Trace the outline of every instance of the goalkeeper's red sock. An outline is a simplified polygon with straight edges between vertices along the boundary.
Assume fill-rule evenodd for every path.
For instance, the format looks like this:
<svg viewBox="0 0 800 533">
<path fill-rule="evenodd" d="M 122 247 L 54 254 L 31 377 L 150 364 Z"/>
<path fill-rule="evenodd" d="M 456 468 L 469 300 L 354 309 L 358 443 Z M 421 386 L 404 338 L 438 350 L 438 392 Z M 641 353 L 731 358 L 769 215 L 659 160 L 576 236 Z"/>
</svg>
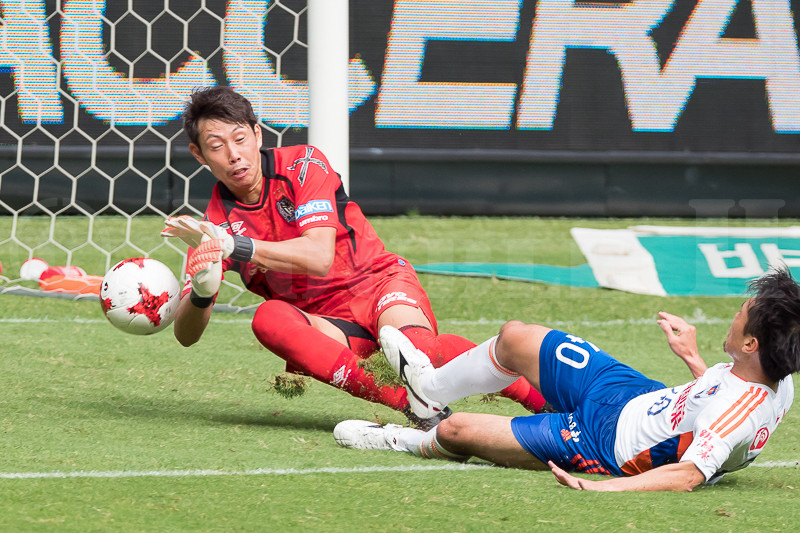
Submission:
<svg viewBox="0 0 800 533">
<path fill-rule="evenodd" d="M 435 368 L 439 368 L 452 359 L 477 345 L 465 338 L 450 334 L 436 334 L 425 326 L 406 326 L 400 329 L 411 341 L 417 348 L 427 354 Z M 525 378 L 523 376 L 501 391 L 500 394 L 519 403 L 531 412 L 539 412 L 545 404 L 545 400 L 541 395 Z"/>
<path fill-rule="evenodd" d="M 253 318 L 252 327 L 257 338 L 266 348 L 287 361 L 287 368 L 341 389 L 354 396 L 373 402 L 380 403 L 397 410 L 403 411 L 408 405 L 405 389 L 377 385 L 371 375 L 358 366 L 360 358 L 350 349 L 311 326 L 305 317 L 297 308 L 285 302 L 274 300 L 270 300 L 260 305 Z"/>
</svg>

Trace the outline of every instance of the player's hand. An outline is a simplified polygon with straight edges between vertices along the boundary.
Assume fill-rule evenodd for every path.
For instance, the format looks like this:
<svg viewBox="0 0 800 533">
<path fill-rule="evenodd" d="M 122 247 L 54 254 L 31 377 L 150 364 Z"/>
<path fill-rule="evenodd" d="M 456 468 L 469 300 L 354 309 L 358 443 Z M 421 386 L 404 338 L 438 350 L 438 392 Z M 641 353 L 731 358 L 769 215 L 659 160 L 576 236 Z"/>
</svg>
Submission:
<svg viewBox="0 0 800 533">
<path fill-rule="evenodd" d="M 183 215 L 178 217 L 170 217 L 165 220 L 165 227 L 161 232 L 161 236 L 168 237 L 177 237 L 193 248 L 198 248 L 201 243 L 203 236 L 206 235 L 210 238 L 215 239 L 223 238 L 227 237 L 231 238 L 231 251 L 233 246 L 232 237 L 222 228 L 210 222 L 204 221 L 199 221 L 187 215 Z"/>
<path fill-rule="evenodd" d="M 161 235 L 167 237 L 177 237 L 193 248 L 198 248 L 205 238 L 221 241 L 218 246 L 222 253 L 222 259 L 232 258 L 237 261 L 248 262 L 252 259 L 255 252 L 255 241 L 251 238 L 238 235 L 232 236 L 222 227 L 206 221 L 199 221 L 184 215 L 177 217 L 170 217 L 165 222 L 166 227 L 162 230 Z"/>
<path fill-rule="evenodd" d="M 674 353 L 683 359 L 697 353 L 696 328 L 692 325 L 686 322 L 683 318 L 664 312 L 659 312 L 657 322 L 664 332 L 667 338 L 670 347 Z"/>
<path fill-rule="evenodd" d="M 687 322 L 682 318 L 665 312 L 659 312 L 657 322 L 664 332 L 670 347 L 673 352 L 685 362 L 696 378 L 704 373 L 707 367 L 699 354 L 697 345 L 696 328 Z"/>
<path fill-rule="evenodd" d="M 547 464 L 550 468 L 556 479 L 560 484 L 575 490 L 603 491 L 610 491 L 614 489 L 607 480 L 601 481 L 595 481 L 574 476 L 560 468 L 552 461 L 548 461 Z"/>
<path fill-rule="evenodd" d="M 548 461 L 547 464 L 550 468 L 556 479 L 560 484 L 572 489 L 579 490 L 584 490 L 583 484 L 586 480 L 573 476 L 559 467 L 552 461 Z"/>
<path fill-rule="evenodd" d="M 192 291 L 198 296 L 204 298 L 214 297 L 218 292 L 220 288 L 222 277 L 222 251 L 219 245 L 220 239 L 211 239 L 205 235 L 203 242 L 201 242 L 189 259 L 187 267 L 187 274 L 190 276 L 192 284 Z"/>
</svg>

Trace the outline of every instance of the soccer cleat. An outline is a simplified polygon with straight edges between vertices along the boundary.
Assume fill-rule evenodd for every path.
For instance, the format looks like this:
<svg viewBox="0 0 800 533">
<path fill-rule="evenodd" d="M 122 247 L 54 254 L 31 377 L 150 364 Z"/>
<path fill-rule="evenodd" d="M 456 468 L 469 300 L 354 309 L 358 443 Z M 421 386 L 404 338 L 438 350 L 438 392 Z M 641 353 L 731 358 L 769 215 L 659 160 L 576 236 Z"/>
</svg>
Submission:
<svg viewBox="0 0 800 533">
<path fill-rule="evenodd" d="M 408 338 L 395 328 L 387 325 L 382 327 L 379 334 L 381 346 L 386 357 L 393 369 L 400 377 L 406 388 L 408 400 L 414 414 L 423 419 L 433 418 L 442 412 L 446 406 L 429 398 L 420 391 L 420 384 L 422 379 L 427 373 L 435 371 L 427 355 L 415 347 Z"/>
<path fill-rule="evenodd" d="M 403 411 L 411 425 L 422 431 L 426 432 L 435 427 L 443 420 L 449 417 L 453 413 L 449 407 L 445 407 L 440 413 L 433 417 L 425 419 L 419 417 L 407 406 Z"/>
<path fill-rule="evenodd" d="M 537 414 L 558 413 L 559 412 L 553 405 L 548 402 L 545 402 L 545 403 L 540 410 L 536 411 L 536 415 Z"/>
<path fill-rule="evenodd" d="M 346 448 L 365 450 L 384 450 L 407 451 L 397 445 L 396 436 L 402 426 L 394 424 L 381 425 L 376 423 L 364 420 L 346 420 L 337 424 L 333 430 L 334 438 L 339 445 Z"/>
</svg>

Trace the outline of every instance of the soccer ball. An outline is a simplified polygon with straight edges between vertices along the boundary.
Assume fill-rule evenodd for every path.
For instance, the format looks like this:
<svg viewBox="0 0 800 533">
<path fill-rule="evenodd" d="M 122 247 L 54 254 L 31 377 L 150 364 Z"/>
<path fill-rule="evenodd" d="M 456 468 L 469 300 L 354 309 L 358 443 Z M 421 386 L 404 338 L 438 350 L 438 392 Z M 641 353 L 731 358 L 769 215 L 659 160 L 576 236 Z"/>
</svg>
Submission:
<svg viewBox="0 0 800 533">
<path fill-rule="evenodd" d="M 172 271 L 164 264 L 152 258 L 130 258 L 119 262 L 106 273 L 101 283 L 100 300 L 104 314 L 111 324 L 125 332 L 140 335 L 152 334 L 162 330 L 173 322 L 180 300 L 180 286 Z"/>
</svg>

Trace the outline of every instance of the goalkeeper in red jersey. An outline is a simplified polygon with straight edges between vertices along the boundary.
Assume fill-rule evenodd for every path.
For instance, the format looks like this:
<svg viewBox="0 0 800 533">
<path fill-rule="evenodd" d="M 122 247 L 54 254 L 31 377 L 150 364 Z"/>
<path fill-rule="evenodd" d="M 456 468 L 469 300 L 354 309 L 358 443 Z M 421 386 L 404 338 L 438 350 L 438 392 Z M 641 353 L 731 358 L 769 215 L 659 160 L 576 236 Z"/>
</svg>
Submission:
<svg viewBox="0 0 800 533">
<path fill-rule="evenodd" d="M 174 335 L 184 347 L 199 341 L 207 326 L 224 271 L 237 271 L 247 289 L 265 299 L 253 317 L 252 328 L 261 344 L 285 360 L 287 371 L 309 376 L 342 389 L 355 396 L 400 410 L 413 420 L 405 389 L 379 385 L 357 362 L 377 350 L 377 333 L 384 324 L 398 328 L 439 367 L 475 344 L 455 335 L 438 334 L 437 324 L 429 300 L 413 268 L 405 259 L 387 251 L 356 203 L 349 199 L 337 174 L 319 148 L 304 145 L 279 148 L 262 148 L 262 133 L 249 101 L 228 87 L 219 86 L 194 91 L 183 113 L 184 129 L 190 140 L 190 151 L 200 164 L 207 165 L 217 180 L 203 222 L 187 216 L 169 218 L 161 235 L 180 238 L 190 246 L 187 267 L 187 281 L 174 326 Z M 545 400 L 522 378 L 502 392 L 534 412 L 542 409 Z M 426 426 L 448 415 L 438 413 Z"/>
</svg>

